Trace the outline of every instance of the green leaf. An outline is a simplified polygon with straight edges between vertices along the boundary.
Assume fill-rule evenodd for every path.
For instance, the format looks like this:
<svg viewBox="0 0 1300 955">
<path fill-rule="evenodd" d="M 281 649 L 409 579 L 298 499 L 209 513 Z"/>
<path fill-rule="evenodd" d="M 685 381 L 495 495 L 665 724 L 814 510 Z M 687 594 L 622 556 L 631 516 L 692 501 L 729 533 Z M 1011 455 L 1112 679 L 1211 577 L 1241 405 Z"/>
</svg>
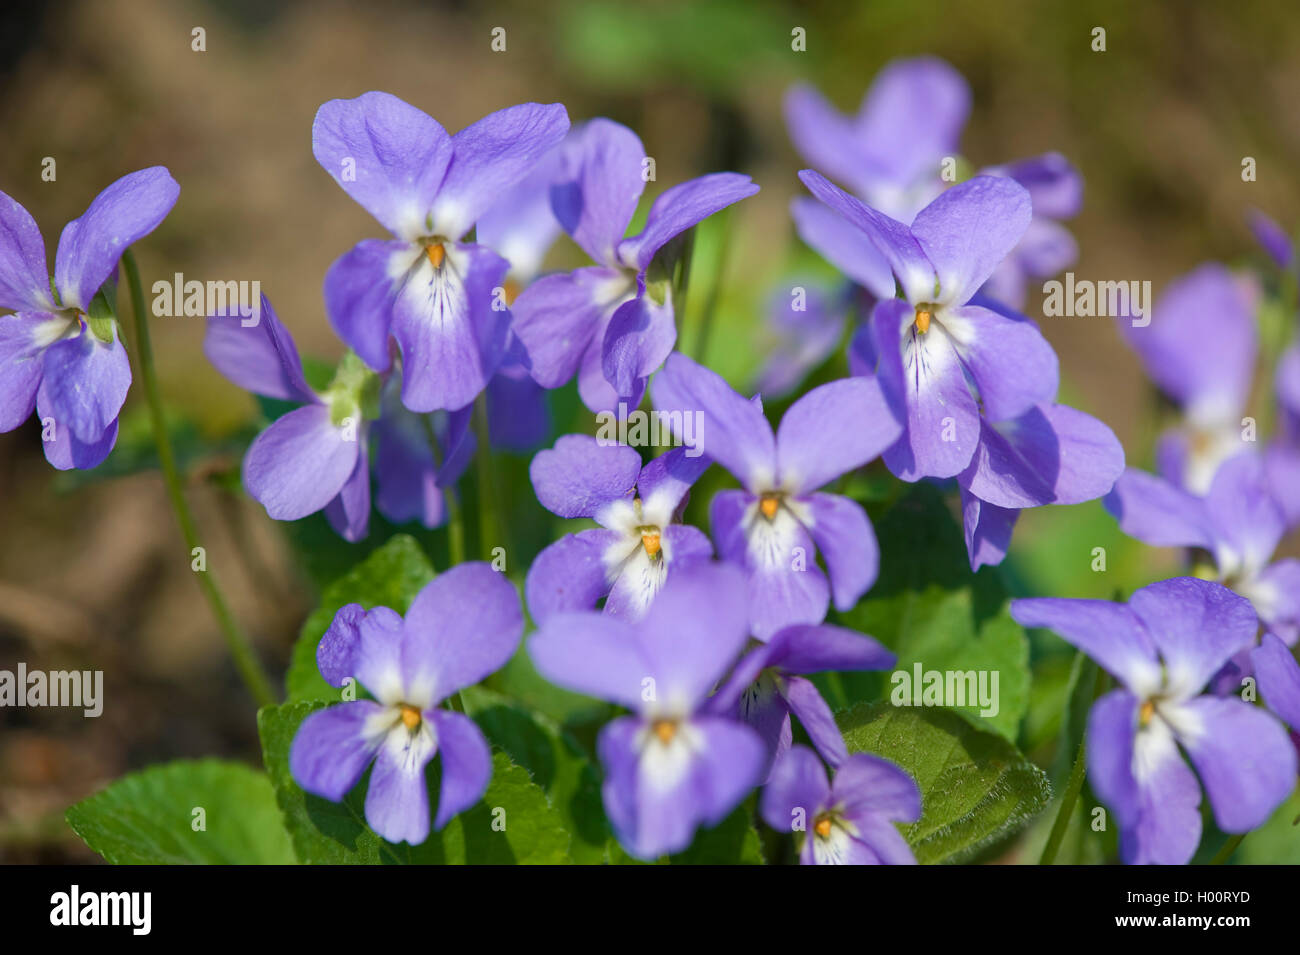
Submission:
<svg viewBox="0 0 1300 955">
<path fill-rule="evenodd" d="M 210 759 L 199 761 L 181 761 L 155 766 L 126 776 L 66 810 L 67 822 L 89 847 L 112 864 L 291 864 L 296 861 L 267 775 L 240 763 Z"/>
<path fill-rule="evenodd" d="M 872 635 L 898 654 L 897 670 L 912 674 L 917 663 L 926 671 L 986 671 L 997 676 L 996 713 L 982 717 L 979 701 L 944 701 L 980 729 L 991 729 L 1013 742 L 1029 701 L 1028 641 L 1025 632 L 1009 615 L 1007 594 L 992 567 L 970 573 L 963 536 L 938 490 L 920 483 L 875 522 L 880 548 L 880 577 L 864 600 L 839 619 L 854 629 Z M 832 705 L 844 706 L 882 696 L 885 676 L 874 674 L 839 674 L 843 694 L 832 691 Z"/>
<path fill-rule="evenodd" d="M 1261 827 L 1248 834 L 1232 857 L 1233 864 L 1267 865 L 1300 865 L 1300 789 L 1287 799 Z"/>
<path fill-rule="evenodd" d="M 474 718 L 492 744 L 506 753 L 515 763 L 529 772 L 533 780 L 546 794 L 572 836 L 570 851 L 573 861 L 582 864 L 596 864 L 605 861 L 611 833 L 603 813 L 599 777 L 588 755 L 576 740 L 557 723 L 543 714 L 531 711 L 504 696 L 481 687 L 469 687 L 461 693 L 467 714 Z"/>
<path fill-rule="evenodd" d="M 340 700 L 340 691 L 328 685 L 319 674 L 316 658 L 318 644 L 341 606 L 355 602 L 369 609 L 375 606 L 386 606 L 403 614 L 416 595 L 435 575 L 434 569 L 417 542 L 410 536 L 399 534 L 377 549 L 345 575 L 325 588 L 318 608 L 308 617 L 294 646 L 291 663 L 286 678 L 286 687 L 289 700 L 319 700 L 331 702 Z"/>
<path fill-rule="evenodd" d="M 264 758 L 277 800 L 299 862 L 314 864 L 556 864 L 568 862 L 569 834 L 542 789 L 530 779 L 528 772 L 499 750 L 493 757 L 493 775 L 484 798 L 418 846 L 388 843 L 365 824 L 364 798 L 369 779 L 368 773 L 340 804 L 304 792 L 291 777 L 287 760 L 294 736 L 305 717 L 324 705 L 318 701 L 302 701 L 264 708 L 257 714 Z M 436 812 L 441 759 L 433 759 L 426 774 L 432 811 Z"/>
<path fill-rule="evenodd" d="M 1051 794 L 1047 775 L 999 736 L 978 729 L 945 708 L 899 708 L 883 702 L 873 705 L 861 704 L 836 717 L 850 752 L 868 752 L 890 759 L 912 775 L 921 789 L 923 814 L 919 822 L 901 828 L 920 863 L 959 862 L 1018 830 L 1047 805 Z"/>
</svg>

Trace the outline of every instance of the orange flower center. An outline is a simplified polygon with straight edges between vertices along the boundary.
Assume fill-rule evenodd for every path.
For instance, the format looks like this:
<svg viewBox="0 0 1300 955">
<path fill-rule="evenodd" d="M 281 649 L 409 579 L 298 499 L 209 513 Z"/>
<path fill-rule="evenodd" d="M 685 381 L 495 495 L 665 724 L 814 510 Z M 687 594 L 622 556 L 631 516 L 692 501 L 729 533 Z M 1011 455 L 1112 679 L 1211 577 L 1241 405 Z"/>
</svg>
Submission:
<svg viewBox="0 0 1300 955">
<path fill-rule="evenodd" d="M 930 326 L 933 315 L 929 309 L 924 307 L 918 307 L 915 312 L 915 326 L 918 331 L 923 334 L 927 332 Z"/>
<path fill-rule="evenodd" d="M 1151 720 L 1155 714 L 1155 705 L 1152 701 L 1148 700 L 1142 703 L 1139 713 L 1140 726 L 1146 726 Z"/>
<path fill-rule="evenodd" d="M 645 530 L 641 535 L 644 548 L 649 557 L 654 557 L 660 553 L 661 547 L 661 536 L 658 530 Z"/>
<path fill-rule="evenodd" d="M 446 254 L 444 246 L 440 243 L 436 243 L 426 247 L 426 253 L 430 262 L 435 269 L 441 268 L 445 259 Z"/>
<path fill-rule="evenodd" d="M 409 704 L 404 703 L 399 706 L 401 721 L 406 728 L 411 731 L 418 729 L 422 721 L 422 717 L 419 709 Z"/>
<path fill-rule="evenodd" d="M 774 518 L 780 505 L 780 499 L 778 495 L 772 494 L 765 494 L 760 497 L 759 506 L 760 511 L 766 518 L 770 520 Z"/>
<path fill-rule="evenodd" d="M 666 745 L 672 741 L 676 734 L 677 730 L 677 724 L 674 720 L 660 719 L 653 722 L 652 729 L 660 742 Z"/>
<path fill-rule="evenodd" d="M 832 822 L 829 816 L 821 816 L 816 821 L 814 825 L 814 830 L 818 836 L 824 839 L 828 837 L 831 831 Z"/>
</svg>

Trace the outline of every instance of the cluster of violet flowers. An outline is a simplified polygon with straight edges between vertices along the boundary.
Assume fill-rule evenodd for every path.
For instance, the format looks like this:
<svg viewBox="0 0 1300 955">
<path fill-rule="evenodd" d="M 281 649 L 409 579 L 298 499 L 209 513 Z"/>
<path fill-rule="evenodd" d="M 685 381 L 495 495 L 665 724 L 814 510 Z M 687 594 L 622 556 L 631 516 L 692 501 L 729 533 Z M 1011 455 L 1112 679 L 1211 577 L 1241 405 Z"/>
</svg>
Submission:
<svg viewBox="0 0 1300 955">
<path fill-rule="evenodd" d="M 391 522 L 443 526 L 455 505 L 456 485 L 476 452 L 534 449 L 551 437 L 544 393 L 573 381 L 586 408 L 625 417 L 645 402 L 697 442 L 645 460 L 635 447 L 567 434 L 533 456 L 529 476 L 541 507 L 596 526 L 560 537 L 535 556 L 524 580 L 531 662 L 552 683 L 625 708 L 598 735 L 605 812 L 621 845 L 642 860 L 682 851 L 760 786 L 759 813 L 774 830 L 797 833 L 802 863 L 913 863 L 899 825 L 920 819 L 923 793 L 905 770 L 871 753 L 850 753 L 812 673 L 892 669 L 896 657 L 873 638 L 827 621 L 859 603 L 879 575 L 879 549 L 865 509 L 832 487 L 877 458 L 902 482 L 932 481 L 958 492 L 970 569 L 1004 560 L 1020 510 L 1101 499 L 1126 533 L 1153 545 L 1186 549 L 1189 575 L 1144 586 L 1123 603 L 1051 598 L 1014 600 L 1011 612 L 1022 625 L 1049 628 L 1096 660 L 1120 685 L 1094 703 L 1088 729 L 1088 779 L 1119 820 L 1125 862 L 1188 862 L 1200 842 L 1202 788 L 1225 833 L 1258 827 L 1295 788 L 1300 672 L 1290 648 L 1300 633 L 1300 561 L 1271 559 L 1284 533 L 1300 523 L 1300 346 L 1292 345 L 1275 370 L 1278 431 L 1263 454 L 1242 443 L 1240 427 L 1257 359 L 1254 288 L 1221 265 L 1203 266 L 1167 289 L 1148 328 L 1120 326 L 1155 383 L 1183 413 L 1158 446 L 1158 475 L 1127 467 L 1123 448 L 1103 422 L 1058 402 L 1058 358 L 1023 308 L 1028 286 L 1069 266 L 1078 250 L 1064 224 L 1082 204 L 1082 177 L 1059 153 L 995 165 L 954 181 L 971 93 L 947 63 L 922 57 L 889 64 L 850 117 L 805 86 L 791 90 L 784 107 L 808 192 L 790 207 L 797 233 L 845 276 L 842 288 L 814 289 L 807 311 L 773 310 L 781 342 L 748 395 L 676 348 L 682 287 L 675 279 L 691 228 L 759 191 L 746 175 L 716 172 L 664 189 L 650 205 L 639 233 L 627 235 L 645 188 L 645 147 L 629 128 L 600 117 L 572 127 L 563 105 L 522 104 L 497 111 L 453 135 L 420 109 L 382 91 L 322 105 L 312 127 L 317 162 L 387 232 L 344 251 L 324 277 L 325 315 L 347 349 L 329 381 L 310 385 L 293 339 L 265 297 L 250 325 L 242 311 L 208 317 L 205 354 L 232 383 L 295 406 L 257 436 L 243 462 L 243 486 L 277 520 L 321 513 L 348 542 L 366 537 L 372 505 Z M 407 610 L 342 606 L 317 649 L 320 674 L 335 687 L 353 678 L 368 695 L 314 712 L 298 729 L 289 767 L 304 790 L 341 801 L 370 770 L 365 819 L 387 841 L 419 843 L 484 796 L 491 774 L 490 748 L 477 724 L 446 702 L 505 665 L 524 639 L 524 607 L 512 582 L 487 563 L 466 561 L 435 577 Z M 118 180 L 63 232 L 51 281 L 39 232 L 22 206 L 0 194 L 0 363 L 0 430 L 16 428 L 35 410 L 56 425 L 45 451 L 55 467 L 94 467 L 111 451 L 131 372 L 112 317 L 118 257 L 166 216 L 179 190 L 164 169 L 147 169 Z M 791 394 L 841 346 L 847 311 L 857 316 L 846 350 L 850 375 L 806 390 L 773 426 L 761 397 Z M 682 521 L 693 484 L 715 464 L 737 482 L 708 501 L 709 533 Z M 592 260 L 571 272 L 544 272 L 547 251 L 563 232 Z M 1296 255 L 1280 230 L 1263 220 L 1256 227 L 1279 270 L 1295 272 Z M 431 811 L 424 768 L 440 755 L 442 786 Z M 1267 709 L 1238 697 L 1244 679 L 1256 681 Z M 795 720 L 812 746 L 794 744 Z M 489 426 L 475 435 L 476 405 Z"/>
</svg>

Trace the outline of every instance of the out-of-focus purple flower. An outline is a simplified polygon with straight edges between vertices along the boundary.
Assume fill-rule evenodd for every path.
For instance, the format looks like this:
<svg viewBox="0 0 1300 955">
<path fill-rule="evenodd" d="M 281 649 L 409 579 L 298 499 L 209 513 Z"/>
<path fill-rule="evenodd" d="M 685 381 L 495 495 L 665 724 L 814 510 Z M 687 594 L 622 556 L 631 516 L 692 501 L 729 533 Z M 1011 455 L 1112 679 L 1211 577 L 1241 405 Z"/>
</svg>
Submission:
<svg viewBox="0 0 1300 955">
<path fill-rule="evenodd" d="M 907 222 L 944 189 L 939 170 L 943 159 L 957 156 L 961 135 L 970 111 L 971 93 L 963 77 L 945 61 L 932 57 L 895 60 L 881 70 L 866 93 L 856 116 L 844 116 L 811 86 L 798 84 L 786 93 L 784 109 L 788 130 L 795 147 L 810 165 L 853 191 L 868 204 L 895 219 Z"/>
<path fill-rule="evenodd" d="M 812 682 L 804 675 L 828 671 L 888 670 L 896 663 L 896 656 L 872 638 L 841 627 L 823 624 L 793 626 L 777 632 L 768 643 L 759 645 L 744 656 L 708 704 L 710 711 L 739 718 L 754 727 L 767 745 L 768 755 L 764 777 L 792 744 L 791 712 L 796 715 L 820 754 L 832 767 L 841 765 L 849 756 L 832 711 Z"/>
<path fill-rule="evenodd" d="M 275 520 L 297 520 L 323 509 L 332 527 L 348 541 L 360 540 L 367 534 L 370 506 L 368 445 L 370 424 L 378 414 L 379 378 L 350 353 L 345 357 L 328 389 L 319 394 L 307 384 L 293 337 L 280 322 L 266 296 L 261 297 L 258 323 L 247 326 L 237 311 L 209 316 L 203 349 L 210 362 L 232 383 L 264 397 L 303 404 L 276 420 L 251 443 L 243 463 L 244 486 Z"/>
<path fill-rule="evenodd" d="M 551 208 L 551 188 L 561 171 L 562 144 L 552 148 L 520 183 L 505 193 L 477 222 L 476 240 L 496 252 L 510 262 L 502 289 L 504 306 L 512 306 L 519 295 L 540 273 L 546 254 L 563 231 Z M 544 391 L 529 374 L 527 354 L 517 336 L 511 330 L 501 364 L 487 387 L 487 417 L 492 446 L 514 451 L 529 451 L 543 442 L 550 431 L 550 418 Z"/>
<path fill-rule="evenodd" d="M 674 311 L 668 280 L 650 275 L 652 262 L 672 240 L 712 214 L 759 191 L 747 175 L 717 172 L 669 188 L 652 203 L 644 229 L 636 236 L 624 238 L 644 188 L 645 151 L 638 137 L 629 129 L 606 119 L 595 119 L 577 131 L 562 148 L 562 172 L 551 193 L 553 211 L 566 232 L 593 258 L 594 266 L 542 277 L 527 288 L 515 303 L 514 331 L 527 351 L 533 378 L 546 388 L 557 388 L 577 375 L 580 395 L 589 409 L 598 412 L 638 406 L 648 378 L 663 362 L 677 341 Z"/>
<path fill-rule="evenodd" d="M 981 417 L 1000 422 L 1016 419 L 1055 397 L 1059 380 L 1056 355 L 1033 323 L 970 301 L 1024 232 L 1031 214 L 1028 191 L 1011 179 L 980 176 L 948 190 L 918 214 L 909 227 L 868 207 L 808 169 L 799 175 L 812 192 L 829 207 L 837 211 L 887 258 L 906 298 L 880 301 L 870 319 L 877 358 L 876 375 L 888 400 L 906 426 L 903 435 L 883 456 L 892 473 L 910 482 L 925 477 L 954 477 L 969 466 L 981 436 Z"/>
<path fill-rule="evenodd" d="M 391 338 L 402 356 L 402 401 L 413 411 L 455 410 L 470 404 L 485 388 L 508 349 L 509 309 L 496 300 L 508 270 L 508 262 L 486 246 L 462 241 L 472 227 L 562 139 L 570 125 L 563 106 L 528 103 L 496 111 L 451 137 L 433 118 L 390 94 L 372 91 L 352 100 L 333 100 L 320 107 L 313 125 L 313 155 L 342 188 L 393 234 L 393 240 L 364 240 L 330 266 L 324 285 L 327 312 L 339 336 L 374 370 L 385 373 L 392 365 Z"/>
<path fill-rule="evenodd" d="M 366 611 L 354 603 L 340 609 L 317 650 L 321 673 L 331 685 L 342 686 L 345 678 L 353 677 L 376 698 L 346 702 L 312 713 L 301 725 L 291 747 L 289 763 L 293 778 L 305 791 L 340 802 L 374 762 L 365 801 L 366 821 L 375 832 L 390 842 L 424 843 L 430 831 L 430 811 L 424 768 L 437 752 L 442 754 L 442 780 L 434 828 L 440 831 L 452 817 L 480 800 L 491 777 L 491 752 L 482 732 L 467 716 L 439 707 L 439 703 L 461 689 L 476 684 L 505 664 L 519 644 L 524 622 L 518 597 L 510 581 L 482 561 L 457 565 L 422 588 L 404 618 L 386 606 Z"/>
<path fill-rule="evenodd" d="M 1282 434 L 1289 441 L 1300 445 L 1300 343 L 1294 343 L 1284 351 L 1277 364 L 1275 375 L 1275 387 Z"/>
<path fill-rule="evenodd" d="M 818 491 L 839 476 L 868 462 L 896 440 L 901 428 L 874 378 L 847 378 L 814 388 L 789 407 L 775 435 L 758 404 L 739 396 L 720 376 L 679 353 L 671 356 L 653 383 L 654 407 L 677 421 L 695 420 L 704 453 L 735 475 L 745 489 L 718 492 L 711 502 L 710 515 L 714 539 L 720 556 L 745 568 L 748 574 L 749 616 L 753 636 L 765 641 L 786 625 L 822 622 L 832 595 L 837 609 L 849 610 L 876 579 L 879 553 L 873 530 L 864 509 L 852 499 Z M 815 561 L 819 549 L 826 564 L 830 580 Z"/>
<path fill-rule="evenodd" d="M 1031 198 L 1033 216 L 1024 234 L 1013 250 L 996 268 L 982 288 L 984 294 L 1013 308 L 1024 308 L 1028 282 L 1046 279 L 1063 271 L 1075 262 L 1078 256 L 1078 245 L 1071 232 L 1061 224 L 1061 220 L 1073 218 L 1082 208 L 1083 186 L 1082 178 L 1069 160 L 1059 153 L 1047 153 L 1039 156 L 1005 165 L 981 170 L 981 175 L 1001 175 L 1013 179 L 1026 188 Z"/>
<path fill-rule="evenodd" d="M 806 832 L 800 852 L 800 864 L 915 864 L 915 857 L 894 823 L 914 823 L 921 818 L 921 793 L 911 776 L 887 759 L 861 752 L 848 757 L 839 767 L 832 782 L 828 782 L 825 770 L 811 749 L 796 745 L 777 762 L 761 797 L 760 811 L 768 825 L 779 832 L 800 831 Z"/>
<path fill-rule="evenodd" d="M 1275 387 L 1278 406 L 1279 429 L 1265 452 L 1265 467 L 1271 489 L 1285 516 L 1288 528 L 1300 526 L 1300 343 L 1289 346 L 1278 361 L 1275 373 Z"/>
<path fill-rule="evenodd" d="M 1249 226 L 1257 242 L 1278 268 L 1285 270 L 1292 268 L 1294 261 L 1294 248 L 1290 237 L 1282 227 L 1272 218 L 1257 210 L 1251 210 L 1248 215 Z"/>
<path fill-rule="evenodd" d="M 174 207 L 180 188 L 165 167 L 157 166 L 130 173 L 111 184 L 95 198 L 82 216 L 66 225 L 58 242 L 53 279 L 48 271 L 45 244 L 35 221 L 22 204 L 0 192 L 0 309 L 13 311 L 0 317 L 0 433 L 16 429 L 36 410 L 46 427 L 45 455 L 56 469 L 90 469 L 102 463 L 114 446 L 118 430 L 118 418 L 132 379 L 129 362 L 109 300 L 98 296 L 102 287 L 115 278 L 120 257 L 128 247 L 154 230 Z"/>
<path fill-rule="evenodd" d="M 1263 702 L 1289 727 L 1292 743 L 1300 750 L 1300 666 L 1292 652 L 1274 633 L 1264 633 L 1259 646 L 1251 650 L 1251 663 Z"/>
<path fill-rule="evenodd" d="M 962 131 L 969 114 L 971 94 L 964 78 L 946 62 L 933 57 L 894 60 L 881 71 L 866 94 L 856 116 L 843 116 L 812 87 L 800 84 L 786 93 L 785 106 L 786 123 L 797 151 L 817 170 L 850 190 L 867 205 L 906 225 L 944 190 L 956 168 L 941 171 L 943 164 L 957 162 Z M 987 295 L 1018 309 L 1023 306 L 1027 281 L 1052 276 L 1070 265 L 1077 256 L 1077 242 L 1059 222 L 1077 215 L 1082 203 L 1082 179 L 1067 159 L 1055 152 L 983 170 L 979 174 L 1014 178 L 1031 193 L 1033 217 L 1016 247 L 993 270 L 983 288 Z M 797 197 L 790 208 L 801 238 L 854 280 L 883 299 L 894 295 L 888 256 L 856 237 L 840 215 L 807 199 Z"/>
<path fill-rule="evenodd" d="M 384 517 L 396 525 L 416 520 L 429 529 L 440 526 L 447 520 L 446 495 L 454 493 L 454 485 L 464 473 L 476 450 L 476 438 L 470 427 L 472 406 L 456 411 L 419 414 L 410 411 L 400 402 L 400 378 L 394 374 L 384 382 L 381 397 L 379 418 L 369 427 L 375 450 L 374 471 L 377 484 L 375 506 Z"/>
<path fill-rule="evenodd" d="M 992 422 L 982 417 L 980 439 L 969 466 L 958 476 L 966 541 L 972 571 L 985 564 L 996 565 L 1005 557 L 1015 520 L 1022 509 L 1054 504 L 1075 504 L 1099 498 L 1109 492 L 1125 468 L 1124 449 L 1109 427 L 1093 417 L 1066 405 L 1045 403 L 1010 421 Z"/>
<path fill-rule="evenodd" d="M 642 616 L 666 581 L 692 560 L 710 558 L 713 550 L 706 535 L 697 528 L 678 522 L 691 485 L 710 464 L 707 456 L 688 457 L 685 448 L 672 449 L 643 467 L 637 450 L 624 445 L 602 443 L 588 435 L 561 436 L 554 448 L 535 455 L 529 472 L 540 503 L 563 518 L 590 518 L 602 527 L 569 534 L 544 549 L 533 562 L 525 582 L 529 611 L 539 624 L 557 612 L 593 609 L 603 596 L 605 613 L 633 618 Z"/>
<path fill-rule="evenodd" d="M 1153 545 L 1195 548 L 1206 552 L 1213 561 L 1218 581 L 1250 601 L 1263 624 L 1292 645 L 1300 631 L 1300 560 L 1292 558 L 1269 562 L 1285 531 L 1285 516 L 1271 494 L 1261 455 L 1247 450 L 1221 463 L 1205 496 L 1195 496 L 1166 479 L 1134 469 L 1126 470 L 1104 502 L 1126 534 Z"/>
<path fill-rule="evenodd" d="M 532 378 L 528 370 L 526 356 L 520 342 L 512 337 L 504 360 L 488 384 L 486 391 L 487 415 L 490 441 L 494 447 L 516 452 L 527 452 L 542 443 L 551 431 L 551 416 L 547 405 L 546 392 Z"/>
<path fill-rule="evenodd" d="M 1257 351 L 1254 288 L 1218 263 L 1207 263 L 1170 283 L 1154 304 L 1149 324 L 1135 327 L 1128 319 L 1119 322 L 1120 331 L 1140 359 L 1149 378 L 1183 410 L 1184 424 L 1163 433 L 1157 444 L 1157 460 L 1160 474 L 1196 494 L 1205 494 L 1221 462 L 1243 450 L 1241 415 L 1249 397 Z"/>
<path fill-rule="evenodd" d="M 1182 864 L 1192 859 L 1203 827 L 1199 807 L 1203 785 L 1221 831 L 1244 833 L 1262 824 L 1290 794 L 1296 783 L 1296 754 L 1282 726 L 1268 713 L 1233 696 L 1200 695 L 1203 687 L 1233 655 L 1253 645 L 1258 623 L 1249 602 L 1215 583 L 1195 578 L 1174 578 L 1137 590 L 1126 605 L 1093 600 L 1046 598 L 1012 600 L 1011 614 L 1023 626 L 1049 628 L 1091 657 L 1123 684 L 1094 702 L 1088 722 L 1088 779 L 1100 798 L 1113 808 L 1120 825 L 1120 853 L 1127 864 Z M 1184 760 L 1180 747 L 1190 757 L 1201 782 Z"/>
<path fill-rule="evenodd" d="M 846 320 L 845 313 L 850 303 L 849 296 L 843 293 L 831 293 L 807 281 L 802 281 L 772 293 L 768 309 L 768 324 L 776 339 L 776 346 L 758 374 L 755 391 L 773 398 L 790 394 L 801 384 L 805 377 L 834 353 L 843 335 Z"/>
<path fill-rule="evenodd" d="M 699 826 L 717 826 L 760 780 L 765 754 L 762 741 L 750 726 L 702 710 L 709 693 L 741 650 L 747 635 L 744 579 L 734 567 L 703 564 L 669 580 L 643 619 L 633 622 L 594 612 L 553 614 L 529 640 L 528 650 L 539 672 L 554 684 L 629 707 L 634 715 L 617 718 L 602 729 L 596 746 L 606 775 L 602 791 L 606 813 L 622 845 L 635 856 L 648 859 L 687 848 Z"/>
<path fill-rule="evenodd" d="M 562 173 L 563 140 L 542 156 L 526 176 L 500 196 L 489 209 L 480 216 L 475 229 L 477 242 L 488 247 L 506 259 L 509 265 L 504 290 L 511 304 L 518 293 L 539 275 L 546 255 L 563 230 L 551 207 L 551 189 Z M 571 131 L 565 139 L 575 135 Z"/>
</svg>

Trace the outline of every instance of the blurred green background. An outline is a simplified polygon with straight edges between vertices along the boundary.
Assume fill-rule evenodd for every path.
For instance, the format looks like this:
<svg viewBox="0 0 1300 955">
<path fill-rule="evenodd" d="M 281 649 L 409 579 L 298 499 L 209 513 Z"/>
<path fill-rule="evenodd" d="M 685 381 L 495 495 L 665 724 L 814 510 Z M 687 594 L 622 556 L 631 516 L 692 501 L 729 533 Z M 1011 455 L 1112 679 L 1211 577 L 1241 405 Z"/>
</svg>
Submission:
<svg viewBox="0 0 1300 955">
<path fill-rule="evenodd" d="M 715 282 L 718 312 L 706 360 L 742 388 L 750 384 L 766 345 L 761 326 L 767 298 L 797 275 L 833 273 L 795 239 L 787 211 L 801 165 L 785 135 L 780 99 L 792 81 L 810 79 L 843 109 L 854 109 L 878 68 L 894 57 L 930 53 L 945 57 L 970 80 L 975 101 L 961 150 L 978 167 L 1057 149 L 1077 164 L 1087 182 L 1083 213 L 1069 224 L 1080 243 L 1079 277 L 1150 280 L 1155 288 L 1206 259 L 1259 263 L 1244 217 L 1255 206 L 1292 228 L 1300 217 L 1300 17 L 1288 2 L 925 3 L 645 2 L 467 3 L 90 0 L 6 5 L 0 12 L 0 186 L 36 216 L 52 257 L 59 229 L 115 177 L 144 166 L 164 163 L 183 187 L 177 209 L 137 252 L 147 284 L 180 270 L 188 278 L 258 280 L 304 351 L 332 361 L 342 352 L 321 311 L 320 282 L 329 263 L 378 227 L 313 161 L 310 121 L 322 101 L 383 88 L 426 110 L 452 131 L 513 102 L 563 101 L 575 121 L 602 114 L 632 126 L 658 164 L 650 193 L 700 173 L 731 168 L 754 176 L 763 192 L 701 229 L 691 298 L 679 327 L 689 345 Z M 209 754 L 257 758 L 245 701 L 197 590 L 156 473 L 144 472 L 105 481 L 56 480 L 43 458 L 34 422 L 0 439 L 0 666 L 104 669 L 108 702 L 98 721 L 55 710 L 0 712 L 0 861 L 91 860 L 62 822 L 62 809 L 108 779 L 160 759 Z M 230 488 L 229 475 L 259 418 L 256 404 L 205 364 L 198 319 L 154 320 L 155 348 L 212 561 L 264 657 L 279 670 L 319 585 L 294 556 L 289 534 Z M 1171 573 L 1178 555 L 1131 545 L 1096 504 L 1027 513 L 1002 576 L 1013 591 L 1105 597 Z M 1158 406 L 1108 319 L 1054 318 L 1042 325 L 1061 357 L 1064 399 L 1105 420 L 1125 443 L 1131 463 L 1148 465 Z M 123 425 L 122 471 L 132 448 L 148 445 L 136 386 Z M 514 466 L 501 478 L 502 492 L 534 521 L 540 512 Z M 1027 720 L 1026 743 L 1052 734 L 1050 705 Z M 579 265 L 582 256 L 564 239 L 551 254 L 553 267 Z M 1044 667 L 1044 686 L 1063 688 L 1067 656 Z M 1090 573 L 1091 548 L 1108 547 L 1110 573 Z M 1257 159 L 1258 181 L 1241 181 L 1244 156 Z M 492 28 L 506 29 L 507 51 L 491 51 Z M 806 29 L 807 52 L 791 51 L 793 28 Z M 556 411 L 566 427 L 576 404 L 561 396 Z M 41 181 L 43 158 L 56 158 L 57 180 Z M 1092 51 L 1093 28 L 1106 29 L 1106 52 Z M 192 30 L 203 28 L 207 51 L 192 51 Z M 1028 313 L 1040 318 L 1041 295 L 1030 290 Z"/>
</svg>

